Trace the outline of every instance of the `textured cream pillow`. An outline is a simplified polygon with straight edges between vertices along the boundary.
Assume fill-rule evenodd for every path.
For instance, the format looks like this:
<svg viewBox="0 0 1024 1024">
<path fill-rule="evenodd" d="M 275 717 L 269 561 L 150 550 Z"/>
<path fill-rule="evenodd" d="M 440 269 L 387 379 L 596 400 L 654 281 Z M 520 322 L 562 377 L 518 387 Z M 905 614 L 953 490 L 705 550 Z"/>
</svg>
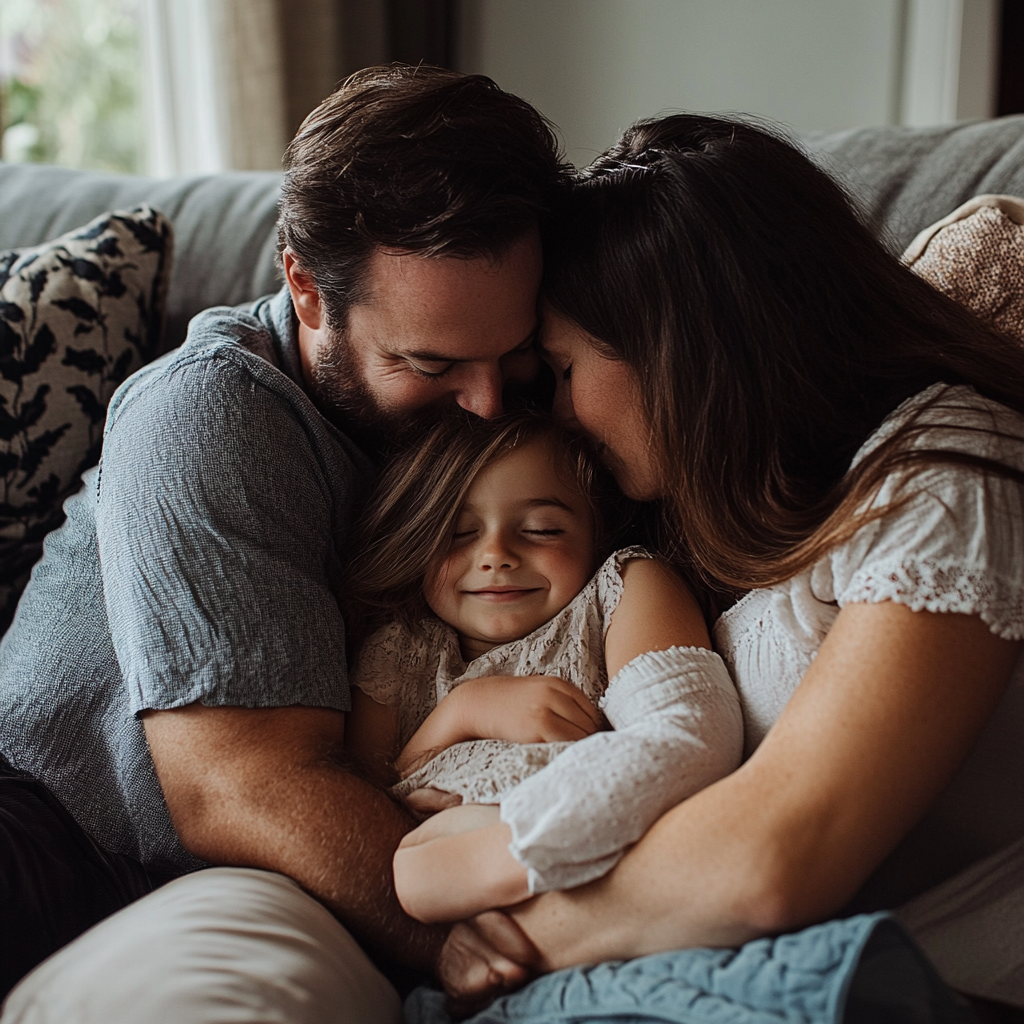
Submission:
<svg viewBox="0 0 1024 1024">
<path fill-rule="evenodd" d="M 918 235 L 904 253 L 903 262 L 938 289 L 970 309 L 983 320 L 1002 331 L 1024 341 L 1024 199 L 1003 195 L 979 195 Z"/>
</svg>

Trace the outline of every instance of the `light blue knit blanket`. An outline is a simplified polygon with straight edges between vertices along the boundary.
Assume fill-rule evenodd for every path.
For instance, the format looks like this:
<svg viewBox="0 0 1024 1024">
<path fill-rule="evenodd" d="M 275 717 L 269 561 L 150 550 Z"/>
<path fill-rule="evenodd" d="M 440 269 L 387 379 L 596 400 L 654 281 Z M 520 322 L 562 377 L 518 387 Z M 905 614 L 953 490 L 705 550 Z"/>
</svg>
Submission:
<svg viewBox="0 0 1024 1024">
<path fill-rule="evenodd" d="M 872 914 L 828 922 L 791 934 L 753 941 L 737 949 L 689 949 L 570 969 L 541 977 L 516 993 L 500 998 L 466 1024 L 728 1024 L 973 1024 L 974 1012 L 945 985 L 902 927 L 886 914 Z M 411 994 L 405 1004 L 405 1024 L 452 1024 L 442 993 L 422 987 Z"/>
</svg>

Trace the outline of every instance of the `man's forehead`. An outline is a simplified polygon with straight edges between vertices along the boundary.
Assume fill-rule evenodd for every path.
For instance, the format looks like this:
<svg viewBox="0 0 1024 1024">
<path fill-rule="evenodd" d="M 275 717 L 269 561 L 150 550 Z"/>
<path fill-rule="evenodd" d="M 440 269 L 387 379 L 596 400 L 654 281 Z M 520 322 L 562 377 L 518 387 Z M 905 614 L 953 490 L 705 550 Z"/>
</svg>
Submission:
<svg viewBox="0 0 1024 1024">
<path fill-rule="evenodd" d="M 366 264 L 365 278 L 366 289 L 365 302 L 394 301 L 393 292 L 406 293 L 449 291 L 460 293 L 498 286 L 512 278 L 536 275 L 538 287 L 541 264 L 540 240 L 531 234 L 512 244 L 507 251 L 497 256 L 426 255 L 414 252 L 377 248 Z"/>
<path fill-rule="evenodd" d="M 541 273 L 540 239 L 531 236 L 518 241 L 501 260 L 445 256 L 425 257 L 418 254 L 376 251 L 369 262 L 365 296 L 350 308 L 348 325 L 360 334 L 369 333 L 376 347 L 388 353 L 422 360 L 456 362 L 488 359 L 530 344 L 538 326 L 537 299 Z"/>
<path fill-rule="evenodd" d="M 404 357 L 427 362 L 451 362 L 455 363 L 470 362 L 480 359 L 491 358 L 493 345 L 489 343 L 492 339 L 480 338 L 479 342 L 480 354 L 473 354 L 472 345 L 447 343 L 441 341 L 431 346 L 419 346 L 413 342 L 404 343 L 400 340 L 384 345 L 390 353 Z M 506 345 L 506 351 L 529 348 L 534 344 L 538 328 L 536 322 L 523 338 L 513 344 Z"/>
</svg>

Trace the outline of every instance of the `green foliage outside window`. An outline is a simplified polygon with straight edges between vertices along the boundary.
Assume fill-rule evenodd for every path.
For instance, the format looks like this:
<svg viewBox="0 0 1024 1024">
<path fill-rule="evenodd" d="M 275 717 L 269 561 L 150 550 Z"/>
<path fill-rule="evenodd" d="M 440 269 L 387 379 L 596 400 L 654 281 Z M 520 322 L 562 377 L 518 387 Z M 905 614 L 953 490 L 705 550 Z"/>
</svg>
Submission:
<svg viewBox="0 0 1024 1024">
<path fill-rule="evenodd" d="M 5 160 L 55 163 L 67 166 L 131 172 L 144 170 L 144 144 L 141 87 L 141 53 L 137 0 L 0 0 L 0 136 Z"/>
</svg>

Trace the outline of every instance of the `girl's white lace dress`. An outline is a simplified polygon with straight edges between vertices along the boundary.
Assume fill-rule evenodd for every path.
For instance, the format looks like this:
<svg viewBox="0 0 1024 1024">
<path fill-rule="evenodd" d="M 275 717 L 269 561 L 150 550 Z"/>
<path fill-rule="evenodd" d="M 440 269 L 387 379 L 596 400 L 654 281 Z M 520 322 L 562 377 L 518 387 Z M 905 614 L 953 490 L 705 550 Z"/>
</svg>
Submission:
<svg viewBox="0 0 1024 1024">
<path fill-rule="evenodd" d="M 843 606 L 857 602 L 894 601 L 916 610 L 979 615 L 995 635 L 1014 640 L 1024 639 L 1024 486 L 956 464 L 937 464 L 914 479 L 915 497 L 901 508 L 866 527 L 803 574 L 777 586 L 752 592 L 718 619 L 712 636 L 737 685 L 744 717 L 746 754 L 756 748 L 783 710 Z M 947 876 L 946 866 L 974 865 L 906 904 L 899 913 L 951 983 L 964 990 L 1024 1006 L 1024 660 L 1022 656 L 999 707 L 957 776 L 882 870 L 904 879 Z M 1024 470 L 1024 418 L 964 387 L 937 384 L 904 404 L 862 448 L 862 455 L 890 434 L 903 419 L 933 400 L 920 422 L 956 428 L 930 430 L 913 444 L 975 453 Z M 899 480 L 891 479 L 874 500 L 884 506 L 897 495 Z"/>
<path fill-rule="evenodd" d="M 441 699 L 466 680 L 493 675 L 551 675 L 572 683 L 603 711 L 614 731 L 602 731 L 575 743 L 519 744 L 488 738 L 450 746 L 396 786 L 398 797 L 425 786 L 460 795 L 464 802 L 500 804 L 502 818 L 512 829 L 511 851 L 527 869 L 531 892 L 568 888 L 605 874 L 664 811 L 738 766 L 742 748 L 742 722 L 736 692 L 718 655 L 706 649 L 678 648 L 644 654 L 630 662 L 609 682 L 605 667 L 604 638 L 623 588 L 620 570 L 629 559 L 652 557 L 640 547 L 616 551 L 563 611 L 523 639 L 503 644 L 466 664 L 453 629 L 436 618 L 425 620 L 414 634 L 396 622 L 375 633 L 361 650 L 351 682 L 376 701 L 399 709 L 400 742 L 404 746 Z"/>
</svg>

